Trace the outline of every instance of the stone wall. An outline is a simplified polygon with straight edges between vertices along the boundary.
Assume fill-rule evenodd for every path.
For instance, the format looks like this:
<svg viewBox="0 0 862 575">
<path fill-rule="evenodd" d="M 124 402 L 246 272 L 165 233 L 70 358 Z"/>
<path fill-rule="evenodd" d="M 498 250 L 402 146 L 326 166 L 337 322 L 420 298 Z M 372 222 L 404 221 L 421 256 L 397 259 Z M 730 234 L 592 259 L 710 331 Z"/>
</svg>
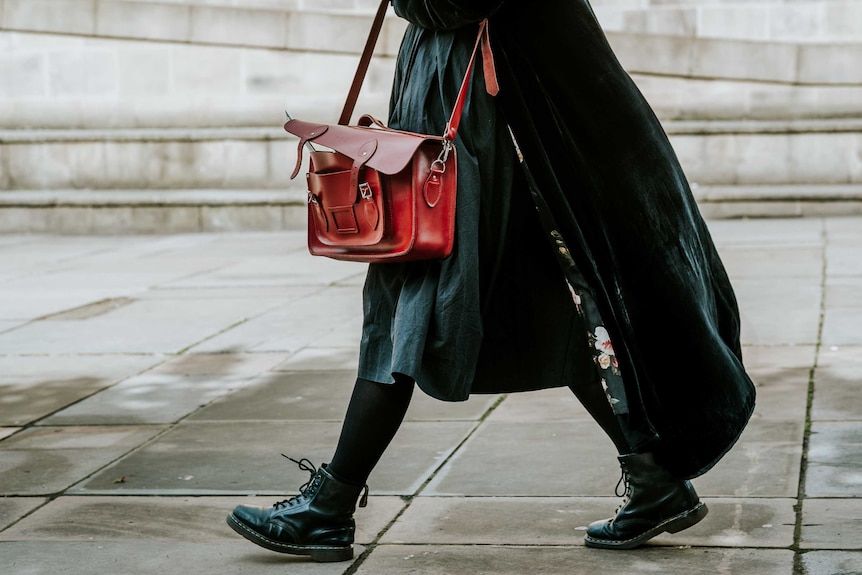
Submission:
<svg viewBox="0 0 862 575">
<path fill-rule="evenodd" d="M 132 231 L 265 228 L 301 224 L 303 185 L 288 181 L 296 145 L 281 129 L 285 109 L 297 117 L 336 119 L 378 0 L 0 0 L 0 230 Z M 862 1 L 722 2 L 715 0 L 597 0 L 593 4 L 615 50 L 662 119 L 706 212 L 727 215 L 803 212 L 806 202 L 852 201 L 862 184 L 862 43 L 859 13 Z M 405 24 L 392 16 L 387 23 L 358 108 L 385 117 L 394 59 Z M 153 213 L 164 213 L 163 227 Z"/>
</svg>

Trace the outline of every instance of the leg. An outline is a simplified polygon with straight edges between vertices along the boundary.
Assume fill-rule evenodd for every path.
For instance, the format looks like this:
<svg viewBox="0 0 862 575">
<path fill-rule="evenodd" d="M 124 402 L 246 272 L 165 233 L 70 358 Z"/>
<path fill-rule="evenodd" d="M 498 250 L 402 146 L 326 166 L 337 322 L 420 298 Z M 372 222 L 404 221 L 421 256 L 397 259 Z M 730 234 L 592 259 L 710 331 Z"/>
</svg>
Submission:
<svg viewBox="0 0 862 575">
<path fill-rule="evenodd" d="M 627 441 L 620 422 L 620 418 L 613 412 L 606 395 L 599 381 L 591 379 L 577 382 L 569 387 L 574 394 L 614 444 L 620 455 L 630 453 L 631 449 Z"/>
<path fill-rule="evenodd" d="M 594 380 L 570 387 L 588 411 L 611 439 L 619 452 L 625 486 L 624 503 L 613 518 L 592 523 L 588 528 L 585 542 L 587 546 L 610 549 L 629 549 L 639 546 L 653 537 L 665 531 L 675 533 L 693 525 L 705 517 L 708 511 L 689 481 L 676 479 L 656 463 L 651 453 L 633 453 L 626 440 L 623 426 L 626 420 L 614 413 L 600 384 Z"/>
<path fill-rule="evenodd" d="M 358 379 L 354 388 L 335 453 L 328 468 L 337 477 L 357 485 L 363 485 L 388 446 L 400 426 L 409 405 L 414 387 L 413 381 L 409 379 L 399 379 L 393 384 L 384 384 L 362 379 Z"/>
<path fill-rule="evenodd" d="M 299 460 L 300 467 L 313 473 L 312 479 L 300 489 L 299 495 L 277 503 L 269 508 L 238 505 L 227 519 L 228 525 L 245 538 L 267 549 L 288 554 L 310 555 L 313 561 L 323 562 L 348 560 L 353 557 L 353 544 L 355 529 L 353 516 L 359 496 L 366 490 L 365 481 L 380 458 L 402 422 L 411 398 L 414 385 L 412 380 L 405 379 L 390 385 L 358 379 L 348 409 L 335 455 L 330 465 L 323 464 L 317 469 L 307 460 Z M 358 504 L 364 506 L 364 496 Z"/>
</svg>

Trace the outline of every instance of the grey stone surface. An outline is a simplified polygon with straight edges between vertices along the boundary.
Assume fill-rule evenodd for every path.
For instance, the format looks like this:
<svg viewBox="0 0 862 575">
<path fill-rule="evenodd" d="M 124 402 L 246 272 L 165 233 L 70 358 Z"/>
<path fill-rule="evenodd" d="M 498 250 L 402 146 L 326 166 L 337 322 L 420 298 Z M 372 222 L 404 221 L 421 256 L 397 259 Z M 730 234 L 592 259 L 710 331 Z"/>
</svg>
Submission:
<svg viewBox="0 0 862 575">
<path fill-rule="evenodd" d="M 796 248 L 763 247 L 755 248 L 746 247 L 726 249 L 722 251 L 722 259 L 729 274 L 735 278 L 757 278 L 770 277 L 783 278 L 802 277 L 806 278 L 815 277 L 819 278 L 822 271 L 822 251 L 819 247 Z"/>
<path fill-rule="evenodd" d="M 113 353 L 174 353 L 179 352 L 245 320 L 277 306 L 280 302 L 275 300 L 231 299 L 224 300 L 189 301 L 151 300 L 137 301 L 100 316 L 77 321 L 41 320 L 0 335 L 0 353 L 59 353 L 63 352 L 108 354 Z M 181 315 L 187 320 L 179 323 L 174 319 Z"/>
<path fill-rule="evenodd" d="M 163 428 L 153 426 L 118 427 L 83 427 L 33 428 L 25 430 L 0 443 L 0 495 L 33 495 L 52 494 L 64 490 L 158 434 Z"/>
<path fill-rule="evenodd" d="M 600 496 L 612 494 L 619 474 L 614 447 L 593 421 L 507 422 L 487 421 L 481 427 L 434 478 L 423 493 L 433 495 L 493 496 L 498 495 L 523 496 Z"/>
<path fill-rule="evenodd" d="M 862 308 L 831 308 L 826 310 L 824 314 L 823 337 L 823 343 L 826 345 L 862 345 L 862 312 Z"/>
<path fill-rule="evenodd" d="M 180 541 L 188 543 L 231 542 L 239 541 L 238 537 L 225 523 L 225 518 L 236 505 L 247 505 L 269 507 L 277 500 L 272 497 L 188 497 L 98 497 L 67 496 L 58 498 L 0 534 L 0 541 L 63 541 L 67 542 L 106 541 Z M 356 516 L 358 520 L 356 542 L 360 544 L 370 544 L 404 507 L 405 502 L 399 497 L 375 496 L 369 498 L 368 506 L 358 510 Z M 42 504 L 45 500 L 21 499 L 31 507 Z"/>
<path fill-rule="evenodd" d="M 716 220 L 708 221 L 708 226 L 713 237 L 719 247 L 739 246 L 758 247 L 822 246 L 824 242 L 824 233 L 825 225 L 824 220 L 813 218 L 792 218 L 788 219 L 769 219 L 759 220 L 755 223 L 743 220 Z"/>
<path fill-rule="evenodd" d="M 760 279 L 735 279 L 733 283 L 739 303 L 742 326 L 742 340 L 744 344 L 791 345 L 814 344 L 817 340 L 820 317 L 820 303 L 822 292 L 819 279 L 787 279 L 779 282 L 766 278 Z"/>
<path fill-rule="evenodd" d="M 278 454 L 285 453 L 296 459 L 307 458 L 316 464 L 329 461 L 336 444 L 341 426 L 339 422 L 287 421 L 245 421 L 181 423 L 164 435 L 105 469 L 69 491 L 78 494 L 166 494 L 293 493 L 308 479 L 308 474 Z M 376 494 L 413 494 L 435 469 L 460 443 L 475 424 L 469 422 L 406 422 L 368 481 Z M 125 477 L 124 483 L 114 483 L 118 477 Z"/>
<path fill-rule="evenodd" d="M 260 353 L 256 354 L 236 353 L 225 353 L 223 354 L 186 354 L 165 362 L 158 366 L 148 371 L 148 374 L 161 374 L 198 376 L 215 375 L 222 376 L 255 377 L 281 364 L 288 355 L 283 353 Z"/>
<path fill-rule="evenodd" d="M 826 304 L 827 308 L 837 307 L 838 308 L 862 308 L 862 278 L 854 277 L 827 277 L 826 286 Z"/>
<path fill-rule="evenodd" d="M 862 519 L 862 499 L 816 499 L 812 498 L 806 500 L 803 505 L 803 512 L 801 542 L 801 546 L 806 549 L 853 549 L 862 550 L 862 542 L 857 535 Z"/>
<path fill-rule="evenodd" d="M 16 496 L 0 498 L 0 572 L 19 574 L 64 572 L 109 573 L 187 572 L 432 573 L 565 573 L 602 570 L 623 573 L 793 573 L 859 572 L 860 407 L 856 392 L 862 354 L 852 343 L 854 310 L 862 309 L 854 248 L 862 239 L 858 218 L 714 221 L 709 224 L 740 297 L 745 342 L 743 357 L 759 394 L 756 410 L 738 445 L 711 471 L 693 481 L 712 511 L 702 523 L 679 534 L 657 536 L 647 548 L 629 553 L 611 553 L 583 548 L 583 531 L 588 521 L 609 516 L 621 501 L 613 493 L 619 473 L 615 449 L 566 388 L 500 396 L 476 396 L 458 405 L 435 401 L 417 391 L 403 427 L 370 479 L 371 507 L 357 511 L 359 539 L 371 552 L 352 563 L 322 565 L 261 550 L 236 537 L 224 524 L 224 515 L 236 503 L 270 504 L 296 492 L 309 476 L 279 454 L 325 463 L 332 456 L 355 375 L 364 267 L 309 258 L 302 233 L 206 234 L 163 237 L 93 237 L 0 236 L 0 325 L 28 323 L 0 335 L 0 492 Z M 10 337 L 40 326 L 77 326 L 54 342 Z M 810 445 L 803 443 L 810 378 L 814 373 Z M 830 344 L 830 320 L 844 316 L 846 335 Z M 808 461 L 804 493 L 797 494 L 803 457 Z M 826 313 L 825 332 L 819 335 L 821 306 Z M 122 421 L 167 422 L 131 426 Z M 802 549 L 792 551 L 797 529 Z M 177 348 L 197 336 L 192 349 Z M 793 513 L 799 495 L 802 513 Z"/>
<path fill-rule="evenodd" d="M 488 422 L 530 422 L 553 421 L 593 421 L 569 388 L 552 388 L 528 393 L 517 393 L 509 394 L 498 404 L 487 418 Z"/>
<path fill-rule="evenodd" d="M 236 376 L 154 374 L 146 374 L 131 378 L 62 410 L 41 421 L 41 425 L 100 425 L 173 423 L 217 399 L 243 387 L 249 383 L 251 379 Z"/>
<path fill-rule="evenodd" d="M 18 497 L 12 498 L 8 497 L 0 498 L 0 530 L 6 529 L 10 525 L 18 521 L 27 514 L 45 503 L 48 499 L 33 497 Z"/>
<path fill-rule="evenodd" d="M 350 567 L 350 563 L 314 563 L 303 557 L 276 554 L 253 546 L 247 542 L 239 540 L 234 542 L 189 543 L 157 541 L 137 542 L 43 542 L 33 541 L 0 543 L 4 573 L 11 575 L 28 575 L 36 573 L 109 574 L 161 575 L 165 573 L 214 573 L 228 570 L 232 573 L 255 575 L 283 575 L 286 571 L 299 575 L 341 575 Z M 362 554 L 363 548 L 356 545 L 356 555 Z"/>
<path fill-rule="evenodd" d="M 761 575 L 785 575 L 792 571 L 793 553 L 785 550 L 699 549 L 650 548 L 628 553 L 613 553 L 576 546 L 572 547 L 467 546 L 457 545 L 450 546 L 386 545 L 375 548 L 355 573 L 363 575 L 400 575 L 407 573 L 418 575 L 445 573 L 469 573 L 479 575 L 521 575 L 525 573 L 540 573 L 550 575 L 570 574 L 575 566 L 582 573 L 605 572 L 621 575 L 642 575 L 646 573 L 661 573 L 669 575 L 689 575 L 694 572 L 711 573 L 757 573 Z"/>
<path fill-rule="evenodd" d="M 325 346 L 325 340 L 320 347 L 306 347 L 293 354 L 283 362 L 274 368 L 274 371 L 309 371 L 334 369 L 355 372 L 358 364 L 359 356 L 358 345 L 336 346 Z M 356 335 L 348 337 L 355 339 Z"/>
<path fill-rule="evenodd" d="M 615 498 L 475 497 L 417 497 L 381 539 L 381 543 L 454 545 L 459 544 L 494 545 L 504 541 L 516 545 L 575 545 L 581 543 L 587 524 L 612 514 L 619 501 Z M 794 499 L 706 499 L 710 514 L 697 526 L 676 535 L 663 534 L 652 542 L 658 545 L 708 547 L 786 547 L 793 543 Z"/>
<path fill-rule="evenodd" d="M 804 567 L 806 575 L 856 575 L 862 571 L 862 555 L 858 552 L 830 551 L 816 551 L 802 555 L 802 563 Z"/>
<path fill-rule="evenodd" d="M 815 421 L 862 421 L 862 399 L 858 393 L 859 381 L 859 371 L 862 366 L 862 348 L 857 347 L 831 346 L 821 350 L 818 367 L 815 373 L 815 392 L 813 400 L 811 418 Z"/>
<path fill-rule="evenodd" d="M 251 422 L 301 420 L 320 420 L 339 421 L 343 418 L 353 385 L 355 373 L 337 371 L 332 372 L 271 373 L 261 376 L 250 385 L 196 412 L 190 419 L 198 421 L 247 421 Z"/>
<path fill-rule="evenodd" d="M 806 495 L 810 497 L 836 497 L 840 498 L 859 497 L 862 484 L 862 421 L 848 421 L 844 422 L 812 422 L 806 482 Z"/>
<path fill-rule="evenodd" d="M 304 298 L 292 300 L 277 308 L 262 314 L 242 324 L 200 343 L 191 349 L 196 353 L 213 353 L 229 351 L 273 352 L 294 352 L 310 346 L 319 346 L 324 343 L 338 345 L 357 344 L 361 333 L 361 294 L 356 288 L 333 288 L 316 292 Z M 323 316 L 319 311 L 323 309 L 328 311 Z"/>
<path fill-rule="evenodd" d="M 271 373 L 261 377 L 250 385 L 196 412 L 190 419 L 204 421 L 324 420 L 337 421 L 343 419 L 355 380 L 355 371 L 324 371 Z M 446 403 L 435 400 L 417 390 L 406 416 L 406 421 L 445 421 L 459 420 L 478 421 L 496 400 L 496 396 L 475 396 L 465 402 Z"/>
<path fill-rule="evenodd" d="M 0 425 L 22 425 L 35 421 L 129 377 L 133 376 L 162 361 L 159 356 L 103 355 L 98 357 L 78 356 L 7 356 L 0 353 Z"/>
<path fill-rule="evenodd" d="M 799 472 L 802 449 L 799 443 L 772 441 L 750 441 L 745 438 L 750 434 L 747 430 L 741 439 L 727 455 L 708 473 L 693 482 L 702 496 L 741 497 L 795 497 L 798 491 Z"/>
</svg>

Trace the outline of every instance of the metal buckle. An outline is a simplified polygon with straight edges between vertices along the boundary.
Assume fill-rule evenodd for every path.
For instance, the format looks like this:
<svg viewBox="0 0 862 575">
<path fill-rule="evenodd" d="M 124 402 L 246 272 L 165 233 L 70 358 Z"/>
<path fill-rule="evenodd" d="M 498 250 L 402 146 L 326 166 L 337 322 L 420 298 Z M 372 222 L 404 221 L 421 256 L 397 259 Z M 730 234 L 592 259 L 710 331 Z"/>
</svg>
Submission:
<svg viewBox="0 0 862 575">
<path fill-rule="evenodd" d="M 367 182 L 362 182 L 364 183 L 359 184 L 359 188 L 360 194 L 362 199 L 368 200 L 372 199 L 373 195 L 373 191 L 371 187 Z"/>
</svg>

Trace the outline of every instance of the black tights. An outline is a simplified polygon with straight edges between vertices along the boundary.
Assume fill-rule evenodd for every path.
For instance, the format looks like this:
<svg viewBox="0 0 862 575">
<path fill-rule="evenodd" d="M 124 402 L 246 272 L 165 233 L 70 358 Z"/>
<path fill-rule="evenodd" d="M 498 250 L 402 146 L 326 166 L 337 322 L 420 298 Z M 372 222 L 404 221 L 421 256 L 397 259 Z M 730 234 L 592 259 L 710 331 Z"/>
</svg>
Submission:
<svg viewBox="0 0 862 575">
<path fill-rule="evenodd" d="M 400 379 L 393 384 L 383 384 L 359 378 L 356 383 L 347 411 L 336 451 L 328 468 L 334 475 L 350 483 L 360 485 L 364 484 L 386 449 L 400 426 L 411 400 L 414 384 L 411 379 Z M 596 380 L 571 386 L 571 390 L 613 442 L 619 453 L 623 454 L 631 452 L 618 418 L 613 412 L 602 387 Z"/>
</svg>

